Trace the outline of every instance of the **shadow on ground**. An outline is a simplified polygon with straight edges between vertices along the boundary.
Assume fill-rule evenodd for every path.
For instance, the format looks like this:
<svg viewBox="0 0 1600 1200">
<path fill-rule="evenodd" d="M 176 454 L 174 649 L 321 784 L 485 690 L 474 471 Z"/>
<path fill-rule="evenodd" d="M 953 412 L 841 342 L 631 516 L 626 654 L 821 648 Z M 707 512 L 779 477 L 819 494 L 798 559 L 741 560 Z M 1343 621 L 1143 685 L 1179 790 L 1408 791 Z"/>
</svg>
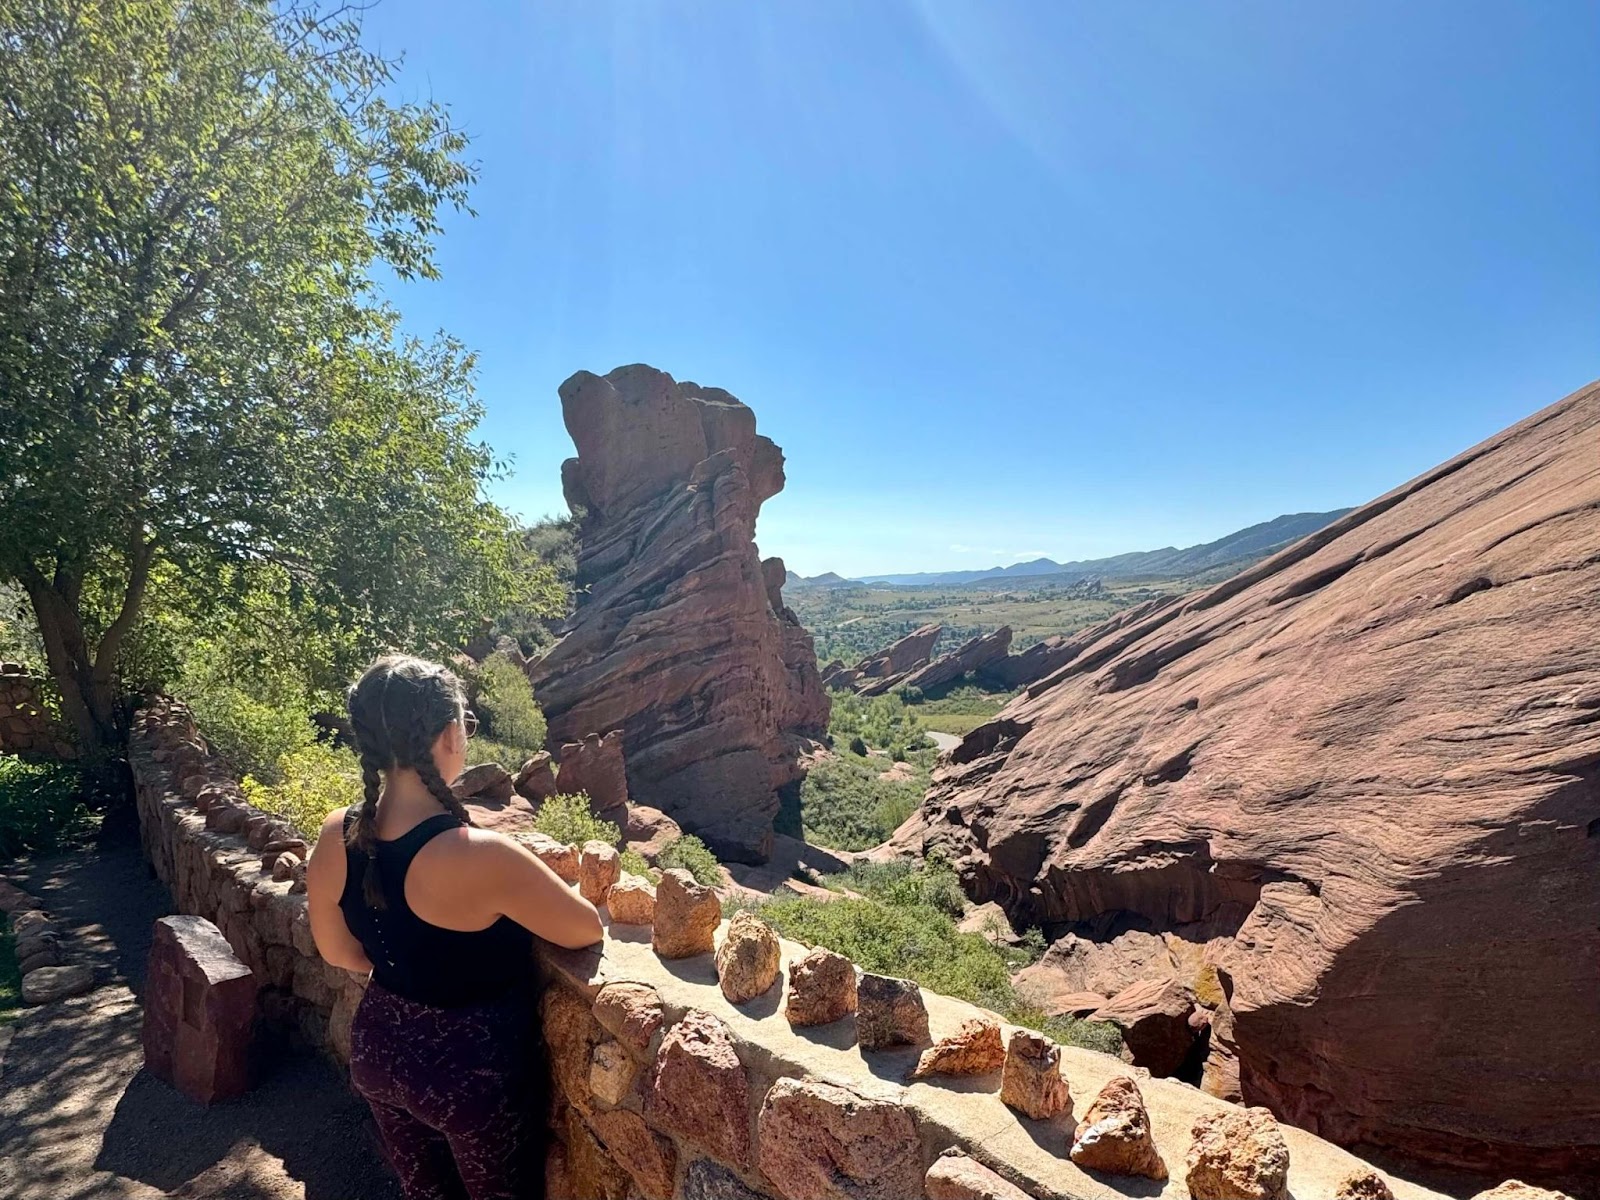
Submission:
<svg viewBox="0 0 1600 1200">
<path fill-rule="evenodd" d="M 82 997 L 29 1011 L 18 1020 L 0 1080 L 0 1194 L 11 1200 L 87 1200 L 91 1197 L 205 1197 L 239 1200 L 397 1200 L 400 1192 L 379 1154 L 366 1109 L 334 1064 L 314 1055 L 275 1050 L 267 1053 L 261 1082 L 247 1097 L 208 1108 L 194 1104 L 142 1068 L 139 1001 L 153 920 L 171 911 L 167 893 L 149 874 L 137 846 L 121 837 L 71 855 L 37 862 L 11 875 L 50 910 L 107 984 Z"/>
</svg>

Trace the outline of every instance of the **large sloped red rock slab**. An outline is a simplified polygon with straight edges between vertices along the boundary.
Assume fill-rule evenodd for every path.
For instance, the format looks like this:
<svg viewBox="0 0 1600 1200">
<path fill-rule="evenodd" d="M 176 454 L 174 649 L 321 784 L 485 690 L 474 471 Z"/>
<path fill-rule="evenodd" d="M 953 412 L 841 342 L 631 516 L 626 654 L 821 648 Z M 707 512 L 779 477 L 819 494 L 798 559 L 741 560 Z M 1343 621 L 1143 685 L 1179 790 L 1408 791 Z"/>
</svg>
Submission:
<svg viewBox="0 0 1600 1200">
<path fill-rule="evenodd" d="M 1135 929 L 1201 942 L 1231 984 L 1232 1037 L 1244 1099 L 1340 1142 L 1370 1141 L 1454 1162 L 1503 1169 L 1600 1169 L 1600 385 L 1590 386 L 1217 586 L 1083 635 L 1073 657 L 953 750 L 920 814 L 897 835 L 897 845 L 952 854 L 974 898 L 1000 900 L 1016 922 L 1102 939 Z"/>
</svg>

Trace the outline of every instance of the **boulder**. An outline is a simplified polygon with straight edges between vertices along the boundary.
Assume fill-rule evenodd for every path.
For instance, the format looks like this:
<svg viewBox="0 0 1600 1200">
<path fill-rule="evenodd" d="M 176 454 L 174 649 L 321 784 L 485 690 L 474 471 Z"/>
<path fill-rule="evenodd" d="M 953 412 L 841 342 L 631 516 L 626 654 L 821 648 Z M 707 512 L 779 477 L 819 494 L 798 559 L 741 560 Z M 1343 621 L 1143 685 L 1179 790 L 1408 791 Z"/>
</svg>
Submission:
<svg viewBox="0 0 1600 1200">
<path fill-rule="evenodd" d="M 30 1005 L 39 1005 L 81 994 L 94 986 L 93 972 L 88 966 L 80 964 L 37 967 L 26 974 L 22 978 L 21 994 L 23 1002 Z"/>
<path fill-rule="evenodd" d="M 857 1011 L 858 997 L 855 966 L 847 958 L 823 947 L 815 947 L 790 964 L 784 1014 L 792 1026 L 802 1027 L 829 1024 Z"/>
<path fill-rule="evenodd" d="M 942 1152 L 924 1176 L 924 1189 L 927 1200 L 1032 1200 L 1026 1193 L 980 1163 L 953 1147 Z"/>
<path fill-rule="evenodd" d="M 620 857 L 614 847 L 607 843 L 592 839 L 582 847 L 579 857 L 579 891 L 582 896 L 596 906 L 605 905 L 610 892 L 621 876 Z"/>
<path fill-rule="evenodd" d="M 778 939 L 772 928 L 752 912 L 742 911 L 733 914 L 721 944 L 716 950 L 715 961 L 720 987 L 727 1000 L 733 1004 L 743 1004 L 766 993 L 778 979 L 781 953 Z"/>
<path fill-rule="evenodd" d="M 883 1049 L 901 1045 L 921 1045 L 930 1041 L 928 1017 L 920 989 L 914 981 L 864 972 L 857 982 L 856 1028 L 858 1043 L 863 1050 Z"/>
<path fill-rule="evenodd" d="M 679 959 L 713 951 L 715 934 L 721 920 L 721 904 L 714 890 L 696 883 L 688 871 L 681 868 L 672 868 L 663 872 L 656 889 L 656 900 L 652 930 L 652 944 L 658 956 L 664 959 Z"/>
<path fill-rule="evenodd" d="M 557 794 L 557 784 L 552 755 L 541 750 L 525 761 L 513 779 L 513 787 L 515 792 L 530 803 L 535 809 L 545 800 Z"/>
<path fill-rule="evenodd" d="M 512 799 L 514 792 L 512 775 L 500 763 L 490 762 L 466 768 L 450 787 L 456 798 L 463 800 L 480 797 L 493 804 L 503 805 Z"/>
<path fill-rule="evenodd" d="M 682 829 L 677 823 L 660 810 L 635 804 L 629 806 L 622 828 L 622 832 L 626 847 L 638 853 L 653 866 L 657 865 L 658 855 L 682 836 Z"/>
<path fill-rule="evenodd" d="M 1079 1166 L 1114 1175 L 1141 1176 L 1160 1181 L 1168 1178 L 1168 1171 L 1154 1143 L 1149 1117 L 1136 1081 L 1126 1076 L 1117 1076 L 1106 1082 L 1076 1127 L 1070 1152 L 1070 1159 Z"/>
<path fill-rule="evenodd" d="M 623 872 L 617 883 L 611 887 L 606 899 L 606 904 L 613 922 L 618 924 L 648 926 L 653 924 L 655 907 L 655 888 L 644 878 Z"/>
<path fill-rule="evenodd" d="M 1287 1179 L 1289 1152 L 1276 1120 L 1266 1108 L 1255 1107 L 1206 1114 L 1197 1120 L 1192 1131 L 1192 1142 L 1186 1156 L 1186 1183 L 1193 1200 L 1288 1200 Z"/>
<path fill-rule="evenodd" d="M 567 742 L 561 746 L 557 784 L 559 792 L 566 795 L 586 794 L 593 813 L 607 820 L 620 820 L 629 802 L 626 765 L 624 761 L 622 732 L 617 730 L 604 735 L 589 733 L 580 740 Z"/>
<path fill-rule="evenodd" d="M 994 1019 L 984 1016 L 964 1021 L 954 1034 L 940 1040 L 921 1054 L 912 1074 L 914 1079 L 935 1075 L 965 1076 L 986 1074 L 1002 1068 L 1005 1058 L 1005 1049 L 999 1025 Z"/>
<path fill-rule="evenodd" d="M 207 1105 L 244 1094 L 251 1085 L 251 1043 L 256 1014 L 257 979 L 235 953 L 216 925 L 199 916 L 175 915 L 156 920 L 147 966 L 142 1039 L 146 1067 L 195 1102 Z"/>
<path fill-rule="evenodd" d="M 787 608 L 777 608 L 752 536 L 761 504 L 783 488 L 782 451 L 756 432 L 752 411 L 726 392 L 685 382 L 647 366 L 634 364 L 601 376 L 579 371 L 561 386 L 563 417 L 579 453 L 563 465 L 563 486 L 570 504 L 584 513 L 576 581 L 578 605 L 562 639 L 527 667 L 556 744 L 574 741 L 595 730 L 622 730 L 630 798 L 668 813 L 726 861 L 762 862 L 768 852 L 778 790 L 800 779 L 802 739 L 824 737 L 829 710 L 809 636 Z"/>
<path fill-rule="evenodd" d="M 1091 1021 L 1108 1022 L 1117 1026 L 1133 1063 L 1160 1077 L 1175 1076 L 1195 1049 L 1199 1032 L 1190 1019 L 1196 1009 L 1194 992 L 1174 978 L 1139 981 L 1120 991 L 1088 1017 Z"/>
<path fill-rule="evenodd" d="M 691 1009 L 665 1034 L 657 1054 L 645 1103 L 645 1117 L 656 1127 L 687 1142 L 711 1156 L 742 1170 L 750 1166 L 749 1079 L 735 1052 L 732 1036 L 724 1023 L 705 1011 Z"/>
<path fill-rule="evenodd" d="M 520 795 L 513 793 L 504 801 L 481 795 L 472 797 L 463 801 L 474 825 L 480 828 L 510 836 L 534 831 L 538 812 L 531 803 Z"/>
<path fill-rule="evenodd" d="M 1012 1033 L 1004 1059 L 1000 1097 L 1003 1103 L 1029 1117 L 1040 1120 L 1051 1118 L 1066 1110 L 1070 1103 L 1070 1092 L 1067 1081 L 1060 1072 L 1060 1048 L 1039 1034 L 1019 1029 Z"/>
<path fill-rule="evenodd" d="M 773 1200 L 770 1194 L 754 1190 L 729 1169 L 709 1159 L 701 1158 L 690 1163 L 684 1173 L 682 1200 Z"/>
<path fill-rule="evenodd" d="M 1600 384 L 1591 385 L 1226 580 L 1084 634 L 1082 649 L 946 754 L 902 851 L 947 854 L 974 901 L 1003 898 L 1014 920 L 1102 942 L 1134 927 L 1184 938 L 1233 975 L 1231 1051 L 1244 1093 L 1292 1123 L 1346 1144 L 1376 1144 L 1437 1162 L 1543 1173 L 1600 1173 L 1600 1085 L 1592 998 L 1600 993 L 1600 956 L 1580 952 L 1600 925 L 1600 836 L 1592 836 L 1600 702 Z"/>
<path fill-rule="evenodd" d="M 922 1185 L 921 1144 L 912 1115 L 894 1101 L 864 1098 L 843 1088 L 816 1081 L 780 1077 L 766 1095 L 758 1119 L 758 1166 L 786 1200 L 902 1200 L 919 1195 Z"/>
</svg>

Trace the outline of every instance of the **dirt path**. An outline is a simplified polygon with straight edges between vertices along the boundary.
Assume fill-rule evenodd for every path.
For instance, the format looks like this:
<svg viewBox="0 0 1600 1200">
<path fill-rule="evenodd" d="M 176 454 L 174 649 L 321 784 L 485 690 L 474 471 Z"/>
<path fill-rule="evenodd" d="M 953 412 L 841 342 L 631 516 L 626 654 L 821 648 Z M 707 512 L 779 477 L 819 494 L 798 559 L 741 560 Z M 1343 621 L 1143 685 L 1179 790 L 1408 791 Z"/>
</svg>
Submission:
<svg viewBox="0 0 1600 1200">
<path fill-rule="evenodd" d="M 318 1057 L 276 1049 L 268 1055 L 259 1087 L 242 1099 L 206 1108 L 192 1103 L 142 1068 L 140 1002 L 152 922 L 172 909 L 164 889 L 150 877 L 138 849 L 124 835 L 92 850 L 33 863 L 8 875 L 44 903 L 96 971 L 101 985 L 85 996 L 24 1011 L 0 1060 L 0 1195 L 9 1200 L 67 1200 L 174 1196 L 256 1200 L 397 1200 L 399 1192 L 378 1153 L 365 1108 L 333 1065 Z"/>
</svg>

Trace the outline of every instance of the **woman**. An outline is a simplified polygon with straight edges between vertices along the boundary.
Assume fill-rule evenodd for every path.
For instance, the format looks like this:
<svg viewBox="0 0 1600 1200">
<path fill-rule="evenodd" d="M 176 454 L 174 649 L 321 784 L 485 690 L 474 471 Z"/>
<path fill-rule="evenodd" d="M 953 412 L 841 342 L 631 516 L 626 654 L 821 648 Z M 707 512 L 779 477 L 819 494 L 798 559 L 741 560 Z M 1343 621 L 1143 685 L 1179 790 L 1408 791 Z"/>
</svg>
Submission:
<svg viewBox="0 0 1600 1200">
<path fill-rule="evenodd" d="M 349 692 L 349 712 L 366 791 L 363 803 L 328 815 L 309 861 L 307 879 L 311 932 L 325 961 L 371 977 L 351 1030 L 351 1080 L 370 1105 L 407 1200 L 466 1197 L 491 1200 L 540 1194 L 542 1169 L 532 1158 L 540 1083 L 534 985 L 533 936 L 570 948 L 592 945 L 603 936 L 596 910 L 525 848 L 507 837 L 477 829 L 447 783 L 461 773 L 476 720 L 465 708 L 459 679 L 439 665 L 397 655 L 376 661 Z"/>
</svg>

